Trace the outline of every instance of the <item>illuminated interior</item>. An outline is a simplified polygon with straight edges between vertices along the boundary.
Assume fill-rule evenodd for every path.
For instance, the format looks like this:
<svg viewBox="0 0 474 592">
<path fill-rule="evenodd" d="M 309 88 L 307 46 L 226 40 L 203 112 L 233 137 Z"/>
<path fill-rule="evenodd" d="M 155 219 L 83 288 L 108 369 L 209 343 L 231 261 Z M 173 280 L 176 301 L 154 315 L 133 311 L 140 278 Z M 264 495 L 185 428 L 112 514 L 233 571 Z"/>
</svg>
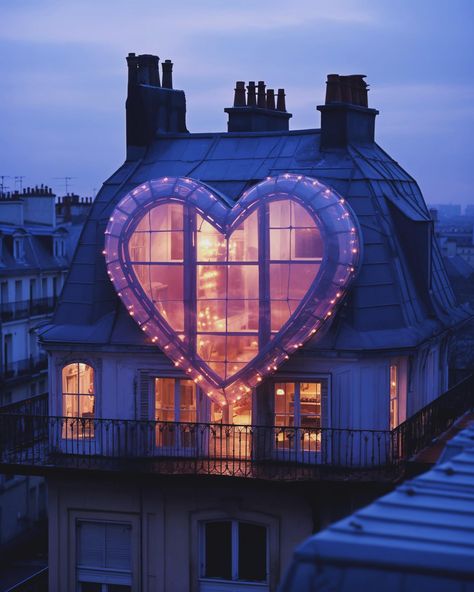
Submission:
<svg viewBox="0 0 474 592">
<path fill-rule="evenodd" d="M 295 311 L 317 275 L 323 256 L 323 245 L 320 232 L 314 219 L 302 205 L 291 199 L 284 199 L 258 207 L 227 237 L 197 212 L 187 213 L 183 204 L 160 204 L 150 209 L 139 222 L 129 240 L 129 256 L 138 279 L 146 294 L 173 330 L 184 333 L 187 339 L 196 343 L 196 353 L 220 379 L 228 379 L 239 371 L 259 353 L 259 339 L 271 339 L 271 334 L 277 332 Z M 265 247 L 265 243 L 269 243 L 270 259 L 258 257 Z M 269 303 L 260 298 L 260 289 L 268 295 Z M 184 244 L 188 247 L 188 257 L 184 258 Z M 190 279 L 185 289 L 185 277 Z"/>
<path fill-rule="evenodd" d="M 63 431 L 63 438 L 70 438 L 93 437 L 94 433 L 94 426 L 92 421 L 88 421 L 94 419 L 95 408 L 94 369 L 89 365 L 79 362 L 75 362 L 67 365 L 62 368 L 62 413 L 63 417 L 81 418 L 86 421 L 80 424 L 64 422 Z"/>
<path fill-rule="evenodd" d="M 390 368 L 390 428 L 391 430 L 398 426 L 399 421 L 398 420 L 398 365 L 391 365 Z"/>
<path fill-rule="evenodd" d="M 307 341 L 333 313 L 356 274 L 359 258 L 359 238 L 357 221 L 343 198 L 315 179 L 289 173 L 266 179 L 245 192 L 237 202 L 228 202 L 194 179 L 162 177 L 143 184 L 124 196 L 113 212 L 107 227 L 104 253 L 110 278 L 128 312 L 150 339 L 218 405 L 235 405 Z"/>
</svg>

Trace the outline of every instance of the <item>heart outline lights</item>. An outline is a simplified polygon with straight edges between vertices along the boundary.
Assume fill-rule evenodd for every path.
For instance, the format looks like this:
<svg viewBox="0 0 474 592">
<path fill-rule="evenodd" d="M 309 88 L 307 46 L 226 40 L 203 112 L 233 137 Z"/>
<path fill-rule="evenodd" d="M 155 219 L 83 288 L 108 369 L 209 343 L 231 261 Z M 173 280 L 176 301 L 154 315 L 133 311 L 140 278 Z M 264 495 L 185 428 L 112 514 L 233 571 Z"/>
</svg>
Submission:
<svg viewBox="0 0 474 592">
<path fill-rule="evenodd" d="M 314 178 L 287 173 L 267 178 L 242 194 L 238 202 L 230 202 L 202 183 L 189 178 L 160 178 L 143 183 L 125 195 L 114 209 L 105 232 L 105 257 L 109 276 L 126 309 L 149 338 L 211 398 L 221 406 L 241 399 L 273 372 L 313 335 L 334 312 L 357 274 L 360 262 L 360 230 L 355 215 L 342 197 Z"/>
</svg>

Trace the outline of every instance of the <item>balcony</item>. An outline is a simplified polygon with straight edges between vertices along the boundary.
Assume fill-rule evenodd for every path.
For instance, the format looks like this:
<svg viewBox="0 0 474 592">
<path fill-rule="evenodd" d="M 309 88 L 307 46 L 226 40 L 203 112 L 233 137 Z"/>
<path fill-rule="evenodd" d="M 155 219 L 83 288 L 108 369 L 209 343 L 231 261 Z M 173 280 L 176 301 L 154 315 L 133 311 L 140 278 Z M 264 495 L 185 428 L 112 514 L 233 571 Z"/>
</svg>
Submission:
<svg viewBox="0 0 474 592">
<path fill-rule="evenodd" d="M 217 423 L 184 423 L 115 419 L 103 419 L 48 416 L 39 402 L 25 403 L 0 410 L 0 466 L 3 472 L 42 474 L 60 470 L 109 471 L 152 473 L 166 475 L 178 474 L 226 476 L 286 481 L 349 480 L 393 480 L 401 477 L 410 459 L 453 425 L 457 418 L 472 410 L 474 403 L 474 374 L 451 389 L 392 431 L 326 428 L 316 429 L 281 426 L 234 425 Z"/>
<path fill-rule="evenodd" d="M 9 381 L 17 379 L 28 378 L 33 374 L 37 374 L 43 370 L 47 369 L 48 364 L 47 355 L 44 353 L 37 356 L 32 356 L 28 358 L 11 362 L 6 362 L 0 372 L 0 382 L 5 381 Z"/>
<path fill-rule="evenodd" d="M 13 321 L 40 315 L 52 313 L 56 304 L 57 298 L 55 297 L 48 297 L 46 298 L 33 299 L 0 304 L 0 321 L 3 322 Z"/>
</svg>

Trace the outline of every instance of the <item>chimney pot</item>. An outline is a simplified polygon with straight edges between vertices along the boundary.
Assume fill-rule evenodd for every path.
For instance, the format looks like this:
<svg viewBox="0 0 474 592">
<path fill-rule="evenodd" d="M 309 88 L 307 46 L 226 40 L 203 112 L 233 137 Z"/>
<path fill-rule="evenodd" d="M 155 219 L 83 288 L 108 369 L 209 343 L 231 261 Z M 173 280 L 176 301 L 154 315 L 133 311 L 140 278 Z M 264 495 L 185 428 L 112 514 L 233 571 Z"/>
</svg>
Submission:
<svg viewBox="0 0 474 592">
<path fill-rule="evenodd" d="M 162 87 L 164 88 L 173 89 L 172 76 L 172 72 L 173 64 L 171 60 L 167 59 L 162 64 Z"/>
<path fill-rule="evenodd" d="M 352 104 L 353 102 L 352 93 L 352 89 L 350 80 L 350 76 L 340 76 L 341 98 L 342 102 Z"/>
<path fill-rule="evenodd" d="M 255 107 L 257 105 L 256 94 L 256 89 L 255 82 L 253 81 L 249 81 L 249 83 L 247 87 L 247 106 L 251 107 Z"/>
<path fill-rule="evenodd" d="M 266 95 L 265 88 L 266 86 L 264 81 L 259 81 L 258 84 L 257 105 L 260 108 L 266 108 Z"/>
<path fill-rule="evenodd" d="M 245 82 L 243 81 L 237 81 L 236 84 L 234 96 L 234 107 L 245 107 L 246 105 L 245 86 Z"/>
<path fill-rule="evenodd" d="M 275 110 L 275 100 L 274 89 L 269 89 L 267 90 L 266 101 L 266 108 L 270 110 Z"/>
<path fill-rule="evenodd" d="M 277 98 L 277 110 L 279 111 L 286 112 L 286 108 L 285 95 L 284 89 L 279 88 L 281 89 L 278 89 Z"/>
</svg>

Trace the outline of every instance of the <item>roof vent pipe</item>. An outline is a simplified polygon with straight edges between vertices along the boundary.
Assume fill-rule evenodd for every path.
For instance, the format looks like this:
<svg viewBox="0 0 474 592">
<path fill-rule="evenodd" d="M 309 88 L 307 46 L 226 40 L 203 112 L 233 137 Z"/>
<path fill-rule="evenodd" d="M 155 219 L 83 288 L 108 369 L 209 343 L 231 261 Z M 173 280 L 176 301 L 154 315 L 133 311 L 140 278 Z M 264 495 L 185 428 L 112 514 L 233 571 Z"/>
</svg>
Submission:
<svg viewBox="0 0 474 592">
<path fill-rule="evenodd" d="M 172 72 L 173 64 L 171 60 L 167 59 L 162 64 L 162 88 L 173 89 Z"/>
<path fill-rule="evenodd" d="M 266 108 L 266 94 L 265 90 L 266 86 L 264 81 L 259 81 L 258 84 L 257 105 L 260 108 Z"/>
<path fill-rule="evenodd" d="M 277 110 L 279 111 L 286 112 L 286 108 L 285 95 L 284 89 L 278 89 L 277 98 Z"/>
<path fill-rule="evenodd" d="M 267 90 L 266 103 L 266 108 L 271 110 L 275 110 L 275 100 L 274 89 L 269 89 Z"/>
<path fill-rule="evenodd" d="M 249 81 L 249 83 L 247 87 L 247 106 L 251 107 L 255 107 L 257 103 L 256 96 L 256 89 L 255 82 L 253 81 Z"/>
<path fill-rule="evenodd" d="M 245 82 L 243 81 L 237 81 L 236 84 L 234 98 L 234 102 L 233 106 L 236 107 L 245 107 L 246 105 L 245 86 Z"/>
</svg>

